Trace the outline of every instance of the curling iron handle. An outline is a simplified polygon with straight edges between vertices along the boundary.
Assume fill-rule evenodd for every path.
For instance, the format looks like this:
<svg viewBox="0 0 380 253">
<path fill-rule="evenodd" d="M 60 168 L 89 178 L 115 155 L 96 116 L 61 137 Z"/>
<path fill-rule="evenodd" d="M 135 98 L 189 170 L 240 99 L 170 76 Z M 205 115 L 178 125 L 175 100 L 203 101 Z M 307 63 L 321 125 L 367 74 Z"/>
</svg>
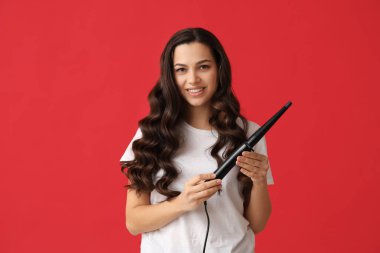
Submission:
<svg viewBox="0 0 380 253">
<path fill-rule="evenodd" d="M 235 150 L 235 152 L 227 158 L 223 164 L 214 172 L 216 175 L 216 179 L 221 179 L 236 165 L 236 161 L 237 157 L 243 153 L 245 151 L 252 151 L 251 147 L 249 147 L 245 142 L 244 144 L 239 147 L 239 148 Z"/>
</svg>

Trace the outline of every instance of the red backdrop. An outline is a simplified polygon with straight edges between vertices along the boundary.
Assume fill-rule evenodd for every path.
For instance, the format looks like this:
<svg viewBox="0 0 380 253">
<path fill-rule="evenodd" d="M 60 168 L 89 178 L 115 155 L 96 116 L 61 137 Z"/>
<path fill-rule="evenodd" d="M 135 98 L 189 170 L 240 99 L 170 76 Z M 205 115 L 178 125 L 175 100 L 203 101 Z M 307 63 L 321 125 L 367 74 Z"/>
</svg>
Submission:
<svg viewBox="0 0 380 253">
<path fill-rule="evenodd" d="M 219 37 L 231 60 L 233 72 L 233 87 L 241 103 L 242 111 L 248 118 L 261 124 L 289 100 L 295 103 L 266 137 L 275 183 L 270 189 L 274 211 L 265 231 L 257 236 L 257 252 L 379 252 L 379 187 L 379 103 L 380 31 L 379 24 L 380 2 L 375 0 L 337 1 L 326 0 L 322 1 L 204 1 L 43 1 L 1 0 L 0 5 L 0 65 L 1 165 L 0 252 L 138 252 L 140 237 L 131 236 L 125 228 L 125 176 L 120 172 L 119 160 L 136 129 L 138 120 L 148 112 L 147 94 L 158 78 L 160 53 L 170 36 L 180 28 L 199 26 L 209 29 Z"/>
</svg>

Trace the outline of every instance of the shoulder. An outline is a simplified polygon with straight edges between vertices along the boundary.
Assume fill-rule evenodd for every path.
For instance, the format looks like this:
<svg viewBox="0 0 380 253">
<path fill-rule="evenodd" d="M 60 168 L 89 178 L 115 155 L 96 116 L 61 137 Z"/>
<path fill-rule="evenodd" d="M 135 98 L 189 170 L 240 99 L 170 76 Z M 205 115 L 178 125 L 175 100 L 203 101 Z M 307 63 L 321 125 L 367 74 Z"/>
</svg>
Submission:
<svg viewBox="0 0 380 253">
<path fill-rule="evenodd" d="M 141 129 L 138 127 L 136 131 L 135 132 L 135 133 L 128 146 L 131 146 L 135 140 L 141 139 L 143 135 Z"/>
<path fill-rule="evenodd" d="M 248 119 L 246 119 L 247 121 L 247 137 L 249 137 L 251 135 L 260 128 L 260 125 L 255 122 Z M 238 125 L 244 129 L 244 125 L 243 120 L 239 117 L 238 116 L 237 123 Z"/>
<path fill-rule="evenodd" d="M 132 139 L 129 143 L 125 151 L 120 160 L 121 161 L 129 161 L 134 159 L 134 155 L 132 150 L 132 146 L 134 141 L 142 138 L 142 132 L 140 128 L 137 128 L 134 135 Z"/>
<path fill-rule="evenodd" d="M 133 141 L 141 138 L 142 136 L 142 132 L 140 128 L 138 127 L 132 140 Z"/>
</svg>

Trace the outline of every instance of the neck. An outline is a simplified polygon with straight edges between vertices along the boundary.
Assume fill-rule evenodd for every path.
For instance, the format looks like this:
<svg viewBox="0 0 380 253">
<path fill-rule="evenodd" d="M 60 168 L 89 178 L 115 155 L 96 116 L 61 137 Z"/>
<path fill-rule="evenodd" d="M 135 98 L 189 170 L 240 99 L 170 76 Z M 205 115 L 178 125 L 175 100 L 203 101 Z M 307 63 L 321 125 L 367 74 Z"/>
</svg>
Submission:
<svg viewBox="0 0 380 253">
<path fill-rule="evenodd" d="M 196 128 L 208 130 L 212 130 L 210 123 L 209 124 L 209 119 L 211 115 L 211 108 L 209 107 L 191 107 L 191 106 L 187 108 L 186 115 L 185 119 L 187 123 Z"/>
</svg>

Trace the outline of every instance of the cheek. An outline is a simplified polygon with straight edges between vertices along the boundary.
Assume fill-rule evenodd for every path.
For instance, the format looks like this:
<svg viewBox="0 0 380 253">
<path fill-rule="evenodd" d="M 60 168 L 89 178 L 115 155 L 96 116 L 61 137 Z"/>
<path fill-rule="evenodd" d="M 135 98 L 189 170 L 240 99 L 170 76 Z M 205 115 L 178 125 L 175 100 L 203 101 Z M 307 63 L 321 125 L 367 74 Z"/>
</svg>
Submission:
<svg viewBox="0 0 380 253">
<path fill-rule="evenodd" d="M 212 76 L 209 81 L 212 85 L 214 92 L 217 88 L 218 81 L 217 79 L 217 75 L 215 74 L 213 75 Z"/>
<path fill-rule="evenodd" d="M 183 78 L 179 77 L 175 77 L 175 80 L 179 93 L 183 95 L 181 96 L 184 96 L 186 92 L 185 93 L 184 86 L 184 82 Z"/>
<path fill-rule="evenodd" d="M 181 88 L 182 87 L 184 82 L 183 77 L 177 76 L 175 76 L 175 81 L 178 87 Z"/>
</svg>

